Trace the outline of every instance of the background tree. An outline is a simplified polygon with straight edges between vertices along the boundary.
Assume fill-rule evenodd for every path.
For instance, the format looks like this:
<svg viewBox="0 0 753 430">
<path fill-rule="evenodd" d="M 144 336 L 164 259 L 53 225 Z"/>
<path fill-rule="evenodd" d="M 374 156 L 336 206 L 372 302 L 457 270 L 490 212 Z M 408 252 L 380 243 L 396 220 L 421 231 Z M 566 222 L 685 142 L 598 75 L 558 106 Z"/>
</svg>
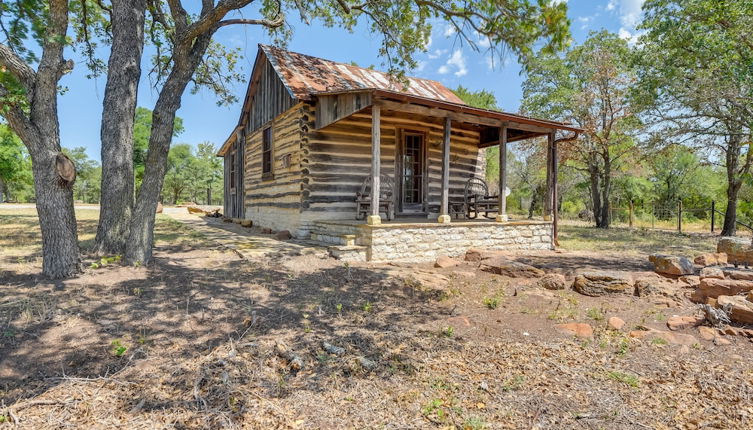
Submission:
<svg viewBox="0 0 753 430">
<path fill-rule="evenodd" d="M 151 0 L 146 4 L 150 21 L 148 27 L 149 39 L 157 49 L 153 71 L 160 88 L 151 132 L 143 182 L 137 198 L 126 250 L 126 262 L 143 263 L 151 259 L 155 212 L 167 167 L 167 156 L 172 136 L 175 114 L 180 105 L 182 96 L 189 82 L 209 88 L 218 95 L 220 103 L 236 101 L 228 85 L 239 76 L 232 71 L 237 57 L 212 40 L 215 33 L 224 26 L 239 24 L 264 26 L 279 42 L 289 37 L 292 29 L 285 17 L 294 12 L 305 22 L 318 18 L 328 26 L 338 26 L 352 32 L 361 20 L 366 20 L 370 31 L 381 36 L 382 42 L 379 52 L 387 61 L 389 71 L 401 76 L 402 70 L 415 67 L 414 53 L 424 49 L 431 32 L 430 19 L 443 19 L 455 28 L 457 36 L 477 50 L 476 40 L 479 35 L 490 41 L 490 50 L 498 52 L 510 51 L 523 59 L 531 54 L 535 45 L 546 51 L 552 52 L 561 48 L 569 41 L 569 22 L 566 16 L 566 4 L 562 2 L 532 2 L 521 0 L 473 0 L 460 5 L 450 0 L 402 0 L 394 1 L 378 0 L 361 3 L 349 0 L 300 2 L 295 0 L 281 1 L 264 0 L 260 2 L 259 18 L 225 18 L 229 13 L 233 13 L 250 4 L 253 0 L 206 0 L 197 14 L 191 15 L 178 0 L 169 2 L 166 9 L 160 0 Z"/>
<path fill-rule="evenodd" d="M 206 192 L 206 204 L 211 206 L 215 200 L 221 204 L 224 190 L 223 183 L 224 168 L 222 159 L 216 156 L 217 146 L 210 142 L 203 142 L 198 144 L 196 155 L 197 186 L 197 196 L 201 195 L 200 190 Z"/>
<path fill-rule="evenodd" d="M 31 170 L 31 162 L 27 150 L 19 138 L 12 132 L 8 126 L 4 124 L 0 124 L 0 202 L 9 201 L 29 201 L 33 196 L 33 180 Z"/>
<path fill-rule="evenodd" d="M 42 238 L 43 274 L 53 278 L 66 277 L 80 271 L 77 228 L 73 204 L 72 183 L 65 179 L 70 168 L 69 161 L 61 152 L 57 99 L 59 80 L 73 68 L 73 62 L 64 60 L 63 55 L 69 21 L 68 1 L 64 0 L 27 0 L 0 4 L 0 20 L 4 29 L 0 45 L 0 113 L 7 121 L 8 125 L 26 146 L 31 156 L 36 198 L 36 207 L 39 216 Z"/>
<path fill-rule="evenodd" d="M 164 183 L 163 198 L 168 197 L 164 200 L 172 204 L 178 204 L 183 194 L 189 190 L 192 183 L 197 174 L 194 168 L 196 162 L 193 153 L 193 148 L 188 144 L 179 144 L 173 146 L 170 150 L 168 156 L 168 165 Z"/>
<path fill-rule="evenodd" d="M 74 196 L 75 200 L 85 203 L 100 203 L 100 194 L 101 168 L 99 162 L 89 158 L 84 147 L 77 147 L 71 149 L 63 148 L 63 153 L 67 155 L 73 161 L 76 166 L 77 180 L 73 186 Z"/>
<path fill-rule="evenodd" d="M 530 115 L 570 122 L 584 129 L 583 136 L 576 141 L 561 146 L 561 153 L 566 166 L 583 172 L 589 178 L 591 203 L 597 228 L 608 228 L 610 224 L 610 200 L 613 187 L 613 179 L 626 164 L 636 149 L 634 138 L 640 125 L 629 92 L 636 78 L 630 64 L 630 49 L 625 41 L 614 34 L 604 31 L 591 34 L 582 45 L 574 47 L 562 56 L 540 55 L 526 64 L 526 80 L 523 86 L 523 111 Z"/>
<path fill-rule="evenodd" d="M 460 84 L 456 89 L 452 90 L 459 98 L 468 105 L 473 107 L 494 110 L 499 110 L 496 98 L 492 92 L 485 90 L 472 91 Z M 486 149 L 485 156 L 485 175 L 490 187 L 498 188 L 499 168 L 499 146 L 494 146 Z"/>
<path fill-rule="evenodd" d="M 753 26 L 753 2 L 746 0 L 649 0 L 643 5 L 645 17 L 640 27 L 646 33 L 639 39 L 642 49 L 638 58 L 640 74 L 640 99 L 650 108 L 647 112 L 649 120 L 660 124 L 660 133 L 665 140 L 670 139 L 700 148 L 712 148 L 725 169 L 727 178 L 727 204 L 722 235 L 734 235 L 736 230 L 737 205 L 740 191 L 746 177 L 750 175 L 753 155 L 750 148 L 753 137 L 753 40 L 750 30 Z"/>
<path fill-rule="evenodd" d="M 142 183 L 148 147 L 152 124 L 152 111 L 144 107 L 137 107 L 135 113 L 133 147 L 133 163 L 135 190 L 138 192 Z M 173 137 L 177 137 L 184 132 L 183 118 L 175 116 Z"/>
</svg>

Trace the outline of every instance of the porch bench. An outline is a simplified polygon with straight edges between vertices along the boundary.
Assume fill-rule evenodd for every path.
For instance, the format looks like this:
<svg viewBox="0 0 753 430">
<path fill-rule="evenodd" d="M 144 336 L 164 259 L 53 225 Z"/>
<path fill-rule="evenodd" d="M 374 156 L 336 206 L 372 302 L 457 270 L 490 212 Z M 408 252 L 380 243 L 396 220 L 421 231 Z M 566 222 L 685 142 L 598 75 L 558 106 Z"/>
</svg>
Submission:
<svg viewBox="0 0 753 430">
<path fill-rule="evenodd" d="M 496 213 L 499 211 L 499 197 L 495 195 L 489 195 L 488 187 L 485 181 L 479 178 L 471 177 L 465 185 L 464 194 L 464 199 L 466 214 L 468 218 L 473 219 L 477 218 L 479 214 L 483 212 L 486 218 L 492 218 L 488 215 L 493 212 Z"/>
<path fill-rule="evenodd" d="M 395 216 L 394 206 L 393 181 L 389 176 L 384 175 L 380 175 L 380 192 L 378 213 L 385 213 L 387 220 L 393 220 Z M 369 214 L 371 210 L 371 187 L 372 179 L 369 175 L 363 182 L 360 190 L 356 195 L 356 219 L 359 220 L 365 219 Z"/>
</svg>

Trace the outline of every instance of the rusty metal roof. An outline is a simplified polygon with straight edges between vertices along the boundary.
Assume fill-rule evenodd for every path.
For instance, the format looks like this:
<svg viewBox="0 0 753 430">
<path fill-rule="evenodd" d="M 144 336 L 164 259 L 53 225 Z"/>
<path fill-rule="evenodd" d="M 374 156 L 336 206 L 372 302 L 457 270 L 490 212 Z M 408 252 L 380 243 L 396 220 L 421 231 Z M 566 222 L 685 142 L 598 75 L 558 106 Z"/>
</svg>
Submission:
<svg viewBox="0 0 753 430">
<path fill-rule="evenodd" d="M 411 77 L 407 77 L 408 86 L 392 77 L 386 73 L 353 65 L 345 64 L 303 54 L 292 52 L 269 45 L 258 45 L 264 53 L 294 97 L 300 100 L 310 100 L 315 93 L 349 91 L 363 89 L 377 89 L 403 93 L 424 98 L 464 105 L 463 101 L 442 84 L 436 81 Z"/>
</svg>

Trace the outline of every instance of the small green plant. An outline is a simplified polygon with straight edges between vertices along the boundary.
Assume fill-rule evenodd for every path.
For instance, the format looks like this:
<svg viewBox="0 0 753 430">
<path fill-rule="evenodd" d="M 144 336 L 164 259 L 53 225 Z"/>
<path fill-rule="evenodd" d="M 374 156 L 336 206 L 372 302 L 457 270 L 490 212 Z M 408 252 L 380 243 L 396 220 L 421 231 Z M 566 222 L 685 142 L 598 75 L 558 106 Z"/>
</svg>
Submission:
<svg viewBox="0 0 753 430">
<path fill-rule="evenodd" d="M 483 303 L 487 308 L 492 310 L 497 308 L 499 304 L 499 299 L 496 295 L 492 297 L 484 297 L 483 299 Z"/>
<path fill-rule="evenodd" d="M 668 341 L 664 339 L 659 337 L 656 337 L 651 340 L 652 345 L 663 346 L 668 344 Z"/>
<path fill-rule="evenodd" d="M 336 305 L 336 310 L 339 316 L 340 315 L 341 315 L 343 307 L 344 306 L 340 303 L 339 303 L 337 304 Z"/>
<path fill-rule="evenodd" d="M 515 376 L 504 381 L 502 388 L 505 391 L 514 391 L 520 389 L 525 381 L 525 377 L 522 375 L 515 375 Z"/>
<path fill-rule="evenodd" d="M 628 339 L 623 337 L 619 342 L 618 344 L 618 348 L 616 352 L 617 356 L 622 356 L 626 355 L 629 351 L 630 343 Z"/>
<path fill-rule="evenodd" d="M 122 357 L 125 352 L 126 352 L 128 348 L 118 339 L 116 339 L 111 342 L 111 350 L 112 354 L 118 357 Z"/>
<path fill-rule="evenodd" d="M 588 308 L 586 311 L 586 316 L 596 321 L 600 321 L 604 319 L 604 315 L 602 311 L 600 309 L 596 308 Z"/>
<path fill-rule="evenodd" d="M 442 331 L 442 335 L 449 338 L 454 336 L 454 327 L 450 326 L 448 326 Z"/>
<path fill-rule="evenodd" d="M 463 430 L 482 430 L 487 428 L 487 424 L 482 418 L 478 417 L 470 417 L 466 419 L 463 425 Z"/>
<path fill-rule="evenodd" d="M 623 383 L 631 387 L 636 388 L 641 384 L 637 376 L 630 374 L 622 372 L 616 371 L 611 371 L 607 373 L 607 377 L 618 382 Z"/>
<path fill-rule="evenodd" d="M 430 402 L 423 406 L 421 410 L 423 415 L 427 417 L 431 415 L 435 415 L 439 421 L 443 421 L 445 417 L 445 412 L 442 407 L 444 403 L 442 399 L 432 399 Z"/>
<path fill-rule="evenodd" d="M 369 301 L 368 301 L 362 306 L 363 311 L 367 312 L 371 312 L 373 308 L 373 304 Z"/>
<path fill-rule="evenodd" d="M 139 297 L 143 294 L 143 291 L 141 287 L 134 287 L 132 290 L 133 295 Z"/>
</svg>

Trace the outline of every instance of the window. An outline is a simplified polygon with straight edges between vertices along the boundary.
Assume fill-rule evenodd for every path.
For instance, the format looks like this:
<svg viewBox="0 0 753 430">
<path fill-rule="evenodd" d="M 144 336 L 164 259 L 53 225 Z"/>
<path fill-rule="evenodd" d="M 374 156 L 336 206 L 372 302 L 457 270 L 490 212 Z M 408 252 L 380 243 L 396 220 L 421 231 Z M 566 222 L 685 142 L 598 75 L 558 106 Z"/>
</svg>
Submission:
<svg viewBox="0 0 753 430">
<path fill-rule="evenodd" d="M 262 178 L 272 178 L 273 161 L 273 157 L 272 150 L 273 146 L 272 141 L 272 132 L 271 127 L 263 129 L 262 156 Z"/>
<path fill-rule="evenodd" d="M 234 152 L 230 154 L 229 161 L 230 165 L 229 169 L 230 175 L 229 185 L 231 190 L 235 189 L 236 187 L 236 165 L 235 154 Z"/>
</svg>

